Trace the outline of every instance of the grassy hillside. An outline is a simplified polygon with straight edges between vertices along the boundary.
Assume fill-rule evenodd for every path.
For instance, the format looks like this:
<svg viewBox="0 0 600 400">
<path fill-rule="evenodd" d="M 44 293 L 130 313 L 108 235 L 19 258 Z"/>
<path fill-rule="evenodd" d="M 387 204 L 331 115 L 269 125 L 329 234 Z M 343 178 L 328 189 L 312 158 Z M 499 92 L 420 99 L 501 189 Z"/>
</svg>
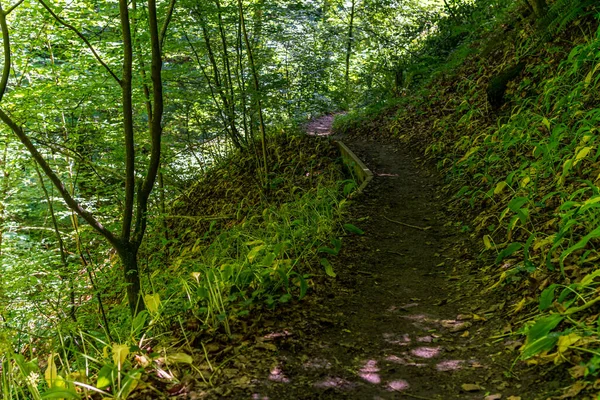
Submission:
<svg viewBox="0 0 600 400">
<path fill-rule="evenodd" d="M 435 161 L 448 179 L 449 189 L 455 193 L 453 207 L 469 221 L 469 228 L 482 245 L 478 274 L 485 291 L 507 293 L 506 315 L 514 322 L 498 335 L 515 337 L 523 342 L 517 359 L 532 364 L 541 364 L 548 368 L 555 364 L 564 366 L 578 382 L 572 387 L 574 395 L 591 387 L 600 367 L 598 324 L 600 237 L 600 151 L 598 133 L 600 122 L 600 31 L 598 27 L 598 3 L 582 0 L 559 0 L 551 4 L 545 17 L 534 16 L 522 3 L 510 5 L 496 14 L 499 18 L 483 20 L 479 25 L 470 20 L 471 35 L 436 67 L 429 80 L 400 98 L 337 118 L 335 125 L 336 131 L 354 134 L 390 136 L 413 146 Z"/>
</svg>

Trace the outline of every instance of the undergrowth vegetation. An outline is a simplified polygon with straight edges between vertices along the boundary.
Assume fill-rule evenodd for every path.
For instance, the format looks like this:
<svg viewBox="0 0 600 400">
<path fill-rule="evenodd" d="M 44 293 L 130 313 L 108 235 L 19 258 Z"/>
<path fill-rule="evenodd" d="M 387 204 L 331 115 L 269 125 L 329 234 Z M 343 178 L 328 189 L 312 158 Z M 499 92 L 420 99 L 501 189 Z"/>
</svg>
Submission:
<svg viewBox="0 0 600 400">
<path fill-rule="evenodd" d="M 144 295 L 146 310 L 139 313 L 129 324 L 126 310 L 109 314 L 105 320 L 96 312 L 96 325 L 110 324 L 99 332 L 61 326 L 50 331 L 55 337 L 54 343 L 37 348 L 42 342 L 32 335 L 22 349 L 12 350 L 20 345 L 7 335 L 1 338 L 1 376 L 2 398 L 75 398 L 91 396 L 120 399 L 127 398 L 136 388 L 152 395 L 152 390 L 163 389 L 167 382 L 176 382 L 185 374 L 195 374 L 208 388 L 220 377 L 227 358 L 222 346 L 211 342 L 220 336 L 228 346 L 247 332 L 247 323 L 253 310 L 274 308 L 281 304 L 302 299 L 311 289 L 316 278 L 336 275 L 326 258 L 339 253 L 345 199 L 356 186 L 353 180 L 345 179 L 337 149 L 330 141 L 297 136 L 284 136 L 273 139 L 268 153 L 272 166 L 268 190 L 257 190 L 252 176 L 256 176 L 254 156 L 243 152 L 232 156 L 214 169 L 173 203 L 167 220 L 168 230 L 155 229 L 142 251 L 148 291 Z M 116 269 L 107 280 L 117 282 L 119 273 Z M 357 230 L 354 226 L 346 224 L 346 229 Z M 111 282 L 104 282 L 107 291 Z"/>
<path fill-rule="evenodd" d="M 366 110 L 358 110 L 336 120 L 335 128 L 340 132 L 393 136 L 424 151 L 448 177 L 450 190 L 455 192 L 453 207 L 463 217 L 471 220 L 470 228 L 482 247 L 479 275 L 487 293 L 510 289 L 506 313 L 513 322 L 497 335 L 502 338 L 522 337 L 520 353 L 516 358 L 531 364 L 563 364 L 577 381 L 564 396 L 581 398 L 588 389 L 592 391 L 600 369 L 598 287 L 600 272 L 598 268 L 600 237 L 600 143 L 597 136 L 600 123 L 600 36 L 598 3 L 582 0 L 558 0 L 551 4 L 544 18 L 538 19 L 522 4 L 506 4 L 499 20 L 472 21 L 460 26 L 471 32 L 470 38 L 457 47 L 424 85 L 415 89 L 415 94 L 385 102 Z M 490 99 L 490 88 L 498 76 L 507 76 L 501 96 Z"/>
</svg>

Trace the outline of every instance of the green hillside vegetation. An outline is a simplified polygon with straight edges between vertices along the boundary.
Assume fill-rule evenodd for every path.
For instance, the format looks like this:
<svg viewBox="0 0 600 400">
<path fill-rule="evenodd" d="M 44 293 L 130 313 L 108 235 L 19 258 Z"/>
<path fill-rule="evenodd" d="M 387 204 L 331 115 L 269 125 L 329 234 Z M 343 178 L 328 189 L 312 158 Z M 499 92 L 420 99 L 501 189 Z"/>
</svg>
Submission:
<svg viewBox="0 0 600 400">
<path fill-rule="evenodd" d="M 302 381 L 315 355 L 323 376 L 337 368 L 384 394 L 422 398 L 410 379 L 385 381 L 378 375 L 421 365 L 410 357 L 428 359 L 422 390 L 435 390 L 435 399 L 484 395 L 483 382 L 461 383 L 458 393 L 443 392 L 481 365 L 478 360 L 435 360 L 470 336 L 483 348 L 501 343 L 512 349 L 510 365 L 485 365 L 514 382 L 516 366 L 528 366 L 528 374 L 539 376 L 562 398 L 596 399 L 600 372 L 600 250 L 600 6 L 596 0 L 276 0 L 45 1 L 17 0 L 0 4 L 2 55 L 0 79 L 0 393 L 3 399 L 243 398 L 261 385 L 308 397 L 357 395 L 364 388 L 336 375 L 324 382 Z M 392 144 L 376 150 L 403 165 L 396 146 L 406 147 L 427 167 L 437 168 L 445 184 L 436 213 L 448 212 L 446 227 L 458 226 L 477 246 L 455 251 L 477 255 L 468 274 L 480 297 L 495 303 L 498 327 L 489 337 L 456 315 L 462 303 L 451 309 L 453 321 L 436 314 L 438 326 L 409 331 L 418 347 L 400 357 L 387 352 L 389 345 L 407 346 L 411 341 L 403 319 L 388 333 L 384 314 L 428 306 L 441 308 L 454 300 L 428 293 L 402 298 L 404 281 L 383 294 L 381 273 L 414 262 L 416 289 L 428 290 L 438 270 L 419 275 L 419 254 L 441 269 L 448 260 L 430 239 L 454 235 L 436 228 L 437 214 L 408 223 L 384 215 L 393 207 L 402 207 L 401 197 L 380 208 L 381 193 L 419 199 L 386 182 L 399 176 L 371 159 L 367 143 Z M 373 192 L 357 193 L 358 181 L 345 166 L 335 140 L 356 140 L 374 173 Z M 368 312 L 381 338 L 337 320 L 358 314 L 345 296 L 375 292 L 373 303 L 361 297 L 357 307 Z M 377 246 L 402 230 L 424 246 L 413 254 Z M 281 349 L 264 335 L 294 336 L 283 325 L 313 318 L 317 321 Z M 394 228 L 375 233 L 378 215 L 367 210 L 378 210 Z M 315 135 L 305 135 L 317 116 L 329 122 Z M 293 382 L 282 372 L 287 360 L 300 378 Z M 459 275 L 448 277 L 448 293 L 463 284 Z M 336 350 L 321 344 L 321 333 L 335 339 Z M 387 310 L 377 308 L 384 297 L 399 301 Z M 324 354 L 303 354 L 313 342 Z M 268 332 L 274 320 L 281 322 L 282 332 Z M 438 187 L 432 177 L 418 190 Z M 339 362 L 339 350 L 353 361 Z M 501 398 L 485 389 L 486 400 Z M 381 367 L 383 355 L 394 367 Z M 439 381 L 428 377 L 449 372 Z"/>
<path fill-rule="evenodd" d="M 490 294 L 504 292 L 499 298 L 507 301 L 506 314 L 512 321 L 497 337 L 523 337 L 519 360 L 549 368 L 553 365 L 564 366 L 575 380 L 593 381 L 599 369 L 597 296 L 598 280 L 598 207 L 600 196 L 598 189 L 600 151 L 598 147 L 600 60 L 599 8 L 593 1 L 558 1 L 549 4 L 548 12 L 540 19 L 523 3 L 509 5 L 495 14 L 493 20 L 483 20 L 467 11 L 471 18 L 466 26 L 469 36 L 450 54 L 449 58 L 431 69 L 421 88 L 409 90 L 404 97 L 336 118 L 336 131 L 360 135 L 391 136 L 422 152 L 439 167 L 447 178 L 447 190 L 453 194 L 453 209 L 462 215 L 469 231 L 481 244 L 481 259 L 485 267 L 476 270 L 483 289 Z"/>
</svg>

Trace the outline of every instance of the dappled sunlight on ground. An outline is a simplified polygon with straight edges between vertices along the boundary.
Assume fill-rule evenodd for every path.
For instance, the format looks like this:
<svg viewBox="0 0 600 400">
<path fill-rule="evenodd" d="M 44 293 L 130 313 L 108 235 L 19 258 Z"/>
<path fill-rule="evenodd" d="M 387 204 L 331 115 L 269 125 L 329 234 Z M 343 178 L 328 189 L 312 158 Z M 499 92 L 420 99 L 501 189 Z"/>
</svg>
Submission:
<svg viewBox="0 0 600 400">
<path fill-rule="evenodd" d="M 368 360 L 359 371 L 359 376 L 364 380 L 370 383 L 375 384 L 379 384 L 381 381 L 380 375 L 377 373 L 381 370 L 377 366 L 377 361 L 373 360 Z"/>
<path fill-rule="evenodd" d="M 399 357 L 395 355 L 390 355 L 385 358 L 386 361 L 394 363 L 401 365 L 408 366 L 420 367 L 424 367 L 427 365 L 422 363 L 417 363 L 412 360 Z"/>
<path fill-rule="evenodd" d="M 408 345 L 411 341 L 410 336 L 407 334 L 390 334 L 386 333 L 382 336 L 384 336 L 384 340 L 388 343 L 393 344 L 404 346 Z"/>
<path fill-rule="evenodd" d="M 331 130 L 331 126 L 336 115 L 328 115 L 312 121 L 306 125 L 306 131 L 309 136 L 316 136 L 323 137 L 330 136 L 334 133 Z"/>
<path fill-rule="evenodd" d="M 410 387 L 409 383 L 405 380 L 394 380 L 389 382 L 388 382 L 387 386 L 386 386 L 388 390 L 393 391 L 402 391 L 407 389 Z"/>
<path fill-rule="evenodd" d="M 464 363 L 464 360 L 446 360 L 441 362 L 436 365 L 436 369 L 439 371 L 451 371 L 461 369 Z"/>
<path fill-rule="evenodd" d="M 345 379 L 337 377 L 330 377 L 322 381 L 315 383 L 314 386 L 320 388 L 333 388 L 346 389 L 350 389 L 356 386 L 356 384 L 349 381 Z"/>
<path fill-rule="evenodd" d="M 285 375 L 279 367 L 275 367 L 271 369 L 269 377 L 269 380 L 276 382 L 283 383 L 288 383 L 290 382 L 289 378 L 285 376 Z"/>
<path fill-rule="evenodd" d="M 290 331 L 284 330 L 280 332 L 273 332 L 268 334 L 263 337 L 266 340 L 273 340 L 287 337 L 291 335 Z"/>
<path fill-rule="evenodd" d="M 439 347 L 417 347 L 419 348 L 411 349 L 410 353 L 418 357 L 427 359 L 437 357 L 440 353 L 441 348 Z"/>
</svg>

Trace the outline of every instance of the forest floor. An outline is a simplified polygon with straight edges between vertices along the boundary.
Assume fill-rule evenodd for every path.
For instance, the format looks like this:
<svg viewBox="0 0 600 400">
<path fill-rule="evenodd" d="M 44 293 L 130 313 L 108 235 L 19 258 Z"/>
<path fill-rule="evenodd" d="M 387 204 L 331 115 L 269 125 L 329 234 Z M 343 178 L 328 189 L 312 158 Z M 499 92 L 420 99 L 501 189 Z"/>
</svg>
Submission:
<svg viewBox="0 0 600 400">
<path fill-rule="evenodd" d="M 488 294 L 477 281 L 478 250 L 447 207 L 449 198 L 442 190 L 441 178 L 409 151 L 394 144 L 360 138 L 344 138 L 344 142 L 366 163 L 375 176 L 364 192 L 355 198 L 351 207 L 351 222 L 365 231 L 363 236 L 351 235 L 343 238 L 343 247 L 339 257 L 331 259 L 338 277 L 320 285 L 302 301 L 261 317 L 261 336 L 252 348 L 238 356 L 228 388 L 212 393 L 225 398 L 268 400 L 305 399 L 527 399 L 550 398 L 548 392 L 557 392 L 560 384 L 548 376 L 541 377 L 522 365 L 512 368 L 520 342 L 502 333 L 510 330 L 501 296 Z M 327 116 L 308 125 L 308 132 L 318 136 L 328 136 L 333 117 Z"/>
</svg>

